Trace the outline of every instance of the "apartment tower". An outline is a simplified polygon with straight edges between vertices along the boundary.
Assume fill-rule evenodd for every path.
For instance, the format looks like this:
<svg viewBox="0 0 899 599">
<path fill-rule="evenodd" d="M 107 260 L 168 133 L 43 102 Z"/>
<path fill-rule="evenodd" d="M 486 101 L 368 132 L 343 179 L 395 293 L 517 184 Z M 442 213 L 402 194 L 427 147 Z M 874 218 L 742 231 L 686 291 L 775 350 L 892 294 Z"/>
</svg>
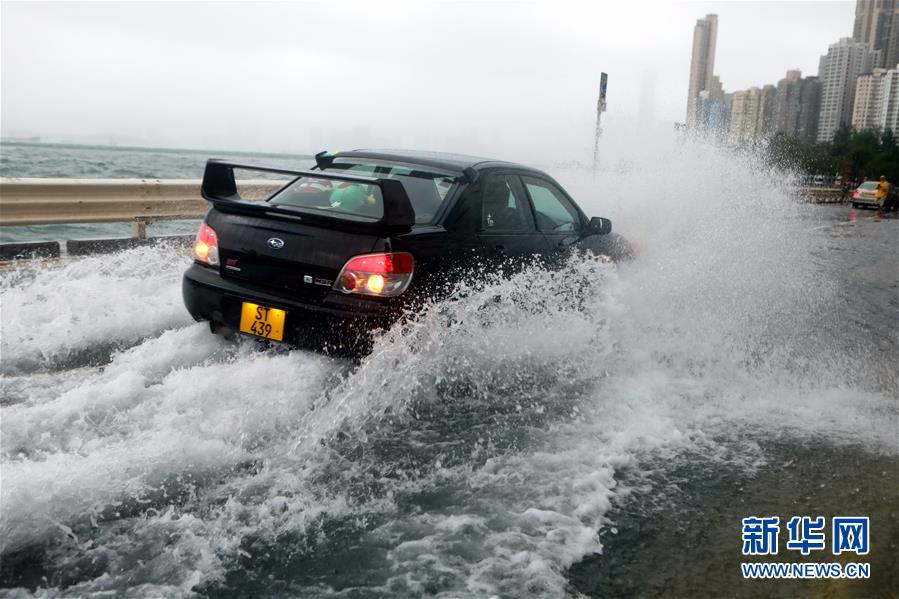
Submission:
<svg viewBox="0 0 899 599">
<path fill-rule="evenodd" d="M 874 66 L 892 68 L 899 59 L 899 0 L 857 0 L 853 35 L 853 39 L 858 42 L 865 43 L 871 50 L 881 52 Z"/>
<path fill-rule="evenodd" d="M 863 73 L 870 72 L 880 52 L 871 50 L 867 43 L 855 41 L 849 38 L 843 38 L 838 42 L 829 46 L 827 55 L 822 56 L 819 65 L 819 77 L 821 85 L 821 92 L 819 118 L 817 134 L 817 142 L 830 142 L 838 130 L 851 124 L 856 88 L 856 78 Z"/>
<path fill-rule="evenodd" d="M 732 96 L 728 141 L 733 144 L 739 144 L 755 139 L 759 121 L 760 111 L 762 107 L 762 91 L 757 87 L 752 87 L 746 90 L 734 92 Z"/>
<path fill-rule="evenodd" d="M 718 22 L 716 14 L 708 14 L 705 18 L 697 20 L 694 30 L 691 64 L 689 82 L 686 121 L 689 126 L 694 126 L 697 121 L 697 102 L 700 92 L 710 90 L 713 84 L 712 80 L 713 76 Z"/>
<path fill-rule="evenodd" d="M 852 125 L 857 129 L 874 129 L 881 132 L 889 130 L 899 134 L 899 87 L 899 67 L 892 69 L 874 69 L 872 73 L 862 75 L 857 78 L 855 102 L 853 112 Z"/>
</svg>

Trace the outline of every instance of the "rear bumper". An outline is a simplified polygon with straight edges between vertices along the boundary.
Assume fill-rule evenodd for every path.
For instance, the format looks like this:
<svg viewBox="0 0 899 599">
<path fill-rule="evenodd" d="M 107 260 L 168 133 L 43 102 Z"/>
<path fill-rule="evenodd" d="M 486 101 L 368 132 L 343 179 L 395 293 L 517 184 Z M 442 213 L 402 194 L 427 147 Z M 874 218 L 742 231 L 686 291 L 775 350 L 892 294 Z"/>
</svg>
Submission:
<svg viewBox="0 0 899 599">
<path fill-rule="evenodd" d="M 875 206 L 879 207 L 883 206 L 884 202 L 883 200 L 875 198 L 862 196 L 855 197 L 853 196 L 851 200 L 853 204 L 856 204 L 868 206 Z"/>
<path fill-rule="evenodd" d="M 288 313 L 285 321 L 284 342 L 295 345 L 319 348 L 356 350 L 367 343 L 372 331 L 389 326 L 400 315 L 401 307 L 397 304 L 384 303 L 352 297 L 343 297 L 332 294 L 318 301 L 306 301 L 221 277 L 217 271 L 195 263 L 183 274 L 182 293 L 186 308 L 195 320 L 203 320 L 238 331 L 239 327 L 242 302 L 248 301 L 284 310 Z"/>
</svg>

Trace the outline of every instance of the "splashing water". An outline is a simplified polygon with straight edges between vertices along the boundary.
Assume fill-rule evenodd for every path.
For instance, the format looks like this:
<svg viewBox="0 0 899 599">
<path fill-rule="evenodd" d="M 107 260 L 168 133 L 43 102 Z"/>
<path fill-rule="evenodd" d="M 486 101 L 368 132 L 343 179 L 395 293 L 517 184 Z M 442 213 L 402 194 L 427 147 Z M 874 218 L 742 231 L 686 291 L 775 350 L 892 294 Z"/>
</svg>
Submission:
<svg viewBox="0 0 899 599">
<path fill-rule="evenodd" d="M 617 267 L 591 259 L 573 259 L 557 272 L 533 265 L 512 277 L 459 287 L 449 299 L 432 304 L 379 337 L 371 355 L 357 365 L 301 351 L 257 351 L 250 342 L 228 343 L 210 335 L 204 324 L 191 324 L 181 308 L 179 278 L 186 262 L 171 248 L 142 249 L 2 274 L 2 511 L 0 533 L 3 584 L 75 595 L 129 590 L 134 597 L 272 593 L 301 596 L 442 595 L 529 596 L 571 594 L 566 571 L 585 556 L 604 550 L 601 534 L 613 527 L 614 507 L 637 495 L 665 494 L 657 484 L 676 468 L 713 464 L 749 472 L 766 464 L 765 440 L 863 446 L 867 452 L 895 456 L 898 451 L 895 367 L 898 273 L 879 261 L 847 278 L 844 267 L 859 243 L 888 245 L 896 225 L 852 230 L 822 218 L 825 208 L 797 204 L 789 197 L 784 178 L 758 167 L 755 161 L 688 144 L 636 164 L 642 176 L 605 174 L 597 186 L 577 171 L 556 173 L 586 208 L 608 217 L 642 249 L 637 261 Z M 845 316 L 861 297 L 877 319 Z M 589 198 L 612 198 L 593 208 Z"/>
</svg>

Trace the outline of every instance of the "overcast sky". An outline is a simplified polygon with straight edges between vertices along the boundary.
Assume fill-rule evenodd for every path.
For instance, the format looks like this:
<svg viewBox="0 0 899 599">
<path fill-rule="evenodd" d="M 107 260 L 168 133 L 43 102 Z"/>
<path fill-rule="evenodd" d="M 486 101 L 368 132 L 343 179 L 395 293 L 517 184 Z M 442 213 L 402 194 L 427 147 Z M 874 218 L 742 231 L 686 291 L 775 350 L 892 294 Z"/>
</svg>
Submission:
<svg viewBox="0 0 899 599">
<path fill-rule="evenodd" d="M 820 54 L 841 37 L 851 35 L 855 2 L 655 2 L 634 0 L 581 4 L 553 2 L 329 3 L 0 3 L 0 125 L 3 136 L 40 136 L 45 139 L 194 148 L 303 152 L 364 146 L 412 147 L 492 154 L 524 159 L 556 144 L 575 159 L 590 151 L 599 72 L 609 72 L 608 107 L 603 126 L 636 136 L 684 119 L 693 25 L 708 12 L 719 14 L 716 67 L 727 92 L 778 81 L 790 67 L 815 75 Z"/>
</svg>

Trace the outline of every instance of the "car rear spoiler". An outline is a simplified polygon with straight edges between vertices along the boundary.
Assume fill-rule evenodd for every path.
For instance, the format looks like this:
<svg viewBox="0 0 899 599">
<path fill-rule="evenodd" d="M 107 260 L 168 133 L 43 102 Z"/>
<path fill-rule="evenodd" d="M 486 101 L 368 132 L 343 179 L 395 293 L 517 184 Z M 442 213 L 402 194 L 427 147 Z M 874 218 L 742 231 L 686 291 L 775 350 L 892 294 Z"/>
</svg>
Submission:
<svg viewBox="0 0 899 599">
<path fill-rule="evenodd" d="M 299 171 L 234 163 L 209 158 L 206 165 L 201 190 L 203 198 L 213 203 L 217 208 L 232 209 L 241 211 L 273 213 L 302 219 L 337 221 L 348 225 L 370 227 L 378 227 L 394 230 L 407 230 L 415 224 L 415 213 L 404 186 L 400 180 L 352 175 L 326 173 L 321 171 Z M 347 214 L 339 216 L 273 205 L 262 202 L 244 200 L 239 194 L 234 174 L 234 169 L 293 176 L 294 178 L 307 177 L 373 185 L 380 187 L 383 203 L 383 215 L 381 219 L 374 221 L 365 217 Z M 285 182 L 285 187 L 293 182 Z"/>
</svg>

